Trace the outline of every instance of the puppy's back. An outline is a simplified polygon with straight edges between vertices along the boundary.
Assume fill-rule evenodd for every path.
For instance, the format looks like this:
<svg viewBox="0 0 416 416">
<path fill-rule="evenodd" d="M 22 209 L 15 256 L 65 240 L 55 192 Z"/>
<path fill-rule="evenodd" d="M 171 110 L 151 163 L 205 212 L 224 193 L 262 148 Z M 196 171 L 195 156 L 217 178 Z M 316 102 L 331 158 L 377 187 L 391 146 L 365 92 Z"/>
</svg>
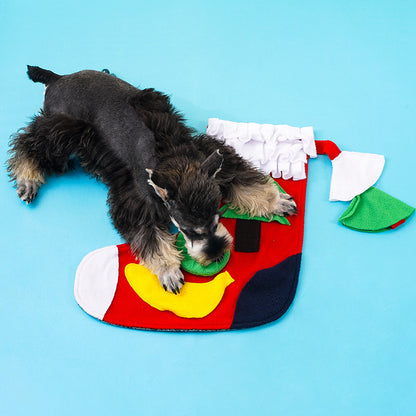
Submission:
<svg viewBox="0 0 416 416">
<path fill-rule="evenodd" d="M 112 75 L 97 71 L 85 70 L 57 78 L 46 87 L 44 103 L 44 113 L 49 114 L 63 114 L 86 122 L 92 125 L 102 138 L 113 150 L 118 157 L 130 166 L 136 179 L 143 183 L 147 180 L 146 168 L 154 169 L 156 161 L 154 135 L 146 126 L 130 103 L 131 98 L 141 91 L 128 83 Z"/>
<path fill-rule="evenodd" d="M 48 113 L 64 113 L 70 116 L 89 122 L 94 122 L 100 111 L 110 110 L 111 112 L 115 112 L 125 106 L 128 102 L 129 98 L 135 95 L 139 90 L 126 82 L 112 75 L 92 70 L 85 70 L 68 75 L 61 76 L 57 78 L 46 87 L 44 106 L 44 110 Z"/>
</svg>

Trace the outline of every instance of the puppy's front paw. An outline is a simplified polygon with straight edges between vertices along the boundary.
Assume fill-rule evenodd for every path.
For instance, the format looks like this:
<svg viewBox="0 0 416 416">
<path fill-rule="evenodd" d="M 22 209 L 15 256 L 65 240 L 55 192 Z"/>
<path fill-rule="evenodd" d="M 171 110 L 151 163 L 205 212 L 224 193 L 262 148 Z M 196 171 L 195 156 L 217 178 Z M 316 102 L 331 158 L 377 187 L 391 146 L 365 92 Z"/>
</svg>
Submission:
<svg viewBox="0 0 416 416">
<path fill-rule="evenodd" d="M 28 204 L 32 202 L 35 198 L 38 192 L 40 186 L 36 181 L 26 180 L 22 180 L 17 182 L 17 187 L 16 191 L 20 199 Z"/>
<path fill-rule="evenodd" d="M 184 276 L 179 268 L 171 268 L 165 270 L 159 274 L 158 278 L 160 283 L 164 288 L 165 290 L 173 293 L 178 294 L 184 283 Z"/>
<path fill-rule="evenodd" d="M 294 215 L 298 214 L 298 210 L 296 204 L 294 200 L 290 195 L 283 193 L 281 193 L 278 201 L 274 209 L 274 214 L 281 216 Z"/>
</svg>

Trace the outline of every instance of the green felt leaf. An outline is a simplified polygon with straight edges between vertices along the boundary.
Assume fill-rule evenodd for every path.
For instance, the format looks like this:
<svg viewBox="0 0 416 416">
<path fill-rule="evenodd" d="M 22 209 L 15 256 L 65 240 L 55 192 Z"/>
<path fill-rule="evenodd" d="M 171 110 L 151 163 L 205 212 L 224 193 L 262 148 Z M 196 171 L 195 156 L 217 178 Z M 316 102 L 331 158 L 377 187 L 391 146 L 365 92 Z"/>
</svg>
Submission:
<svg viewBox="0 0 416 416">
<path fill-rule="evenodd" d="M 414 213 L 415 209 L 401 201 L 374 187 L 370 187 L 367 191 L 355 197 L 348 208 L 342 215 L 339 220 L 344 226 L 360 231 L 371 232 L 379 232 L 387 230 L 402 220 L 406 220 Z"/>
</svg>

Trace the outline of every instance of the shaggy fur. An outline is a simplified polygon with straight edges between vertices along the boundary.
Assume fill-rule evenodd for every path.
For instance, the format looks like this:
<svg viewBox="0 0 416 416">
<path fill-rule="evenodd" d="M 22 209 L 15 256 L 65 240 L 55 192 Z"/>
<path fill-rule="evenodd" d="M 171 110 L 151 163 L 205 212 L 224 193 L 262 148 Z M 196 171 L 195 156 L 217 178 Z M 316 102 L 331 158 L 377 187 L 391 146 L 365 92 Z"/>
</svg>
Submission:
<svg viewBox="0 0 416 416">
<path fill-rule="evenodd" d="M 277 187 L 265 176 L 236 154 L 234 149 L 211 137 L 197 134 L 185 124 L 184 119 L 172 106 L 167 96 L 152 89 L 140 90 L 108 73 L 93 71 L 84 71 L 64 76 L 36 67 L 28 66 L 28 75 L 31 80 L 47 85 L 43 109 L 24 130 L 17 133 L 12 137 L 8 169 L 11 179 L 16 182 L 18 196 L 29 204 L 34 198 L 48 175 L 65 172 L 69 166 L 71 157 L 75 155 L 87 172 L 101 180 L 108 186 L 108 203 L 113 224 L 143 264 L 156 274 L 166 290 L 177 294 L 184 282 L 180 267 L 181 256 L 174 246 L 174 237 L 169 233 L 171 221 L 183 232 L 189 252 L 197 261 L 204 264 L 221 259 L 225 252 L 230 249 L 232 238 L 219 221 L 220 216 L 219 207 L 222 200 L 229 202 L 242 212 L 249 212 L 253 215 L 292 215 L 298 211 L 292 197 L 278 193 Z"/>
</svg>

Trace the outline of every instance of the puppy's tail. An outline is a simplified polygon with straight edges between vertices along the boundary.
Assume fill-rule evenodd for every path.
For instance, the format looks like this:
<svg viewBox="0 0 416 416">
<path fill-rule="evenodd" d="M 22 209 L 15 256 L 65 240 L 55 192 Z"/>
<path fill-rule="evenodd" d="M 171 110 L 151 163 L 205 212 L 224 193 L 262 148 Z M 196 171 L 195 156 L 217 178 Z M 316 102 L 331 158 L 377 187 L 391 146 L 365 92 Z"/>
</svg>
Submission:
<svg viewBox="0 0 416 416">
<path fill-rule="evenodd" d="M 55 81 L 62 77 L 61 76 L 52 72 L 53 71 L 46 70 L 36 66 L 29 66 L 28 64 L 27 68 L 28 68 L 27 72 L 28 76 L 32 81 L 37 82 L 44 83 L 42 84 L 48 85 Z"/>
</svg>

